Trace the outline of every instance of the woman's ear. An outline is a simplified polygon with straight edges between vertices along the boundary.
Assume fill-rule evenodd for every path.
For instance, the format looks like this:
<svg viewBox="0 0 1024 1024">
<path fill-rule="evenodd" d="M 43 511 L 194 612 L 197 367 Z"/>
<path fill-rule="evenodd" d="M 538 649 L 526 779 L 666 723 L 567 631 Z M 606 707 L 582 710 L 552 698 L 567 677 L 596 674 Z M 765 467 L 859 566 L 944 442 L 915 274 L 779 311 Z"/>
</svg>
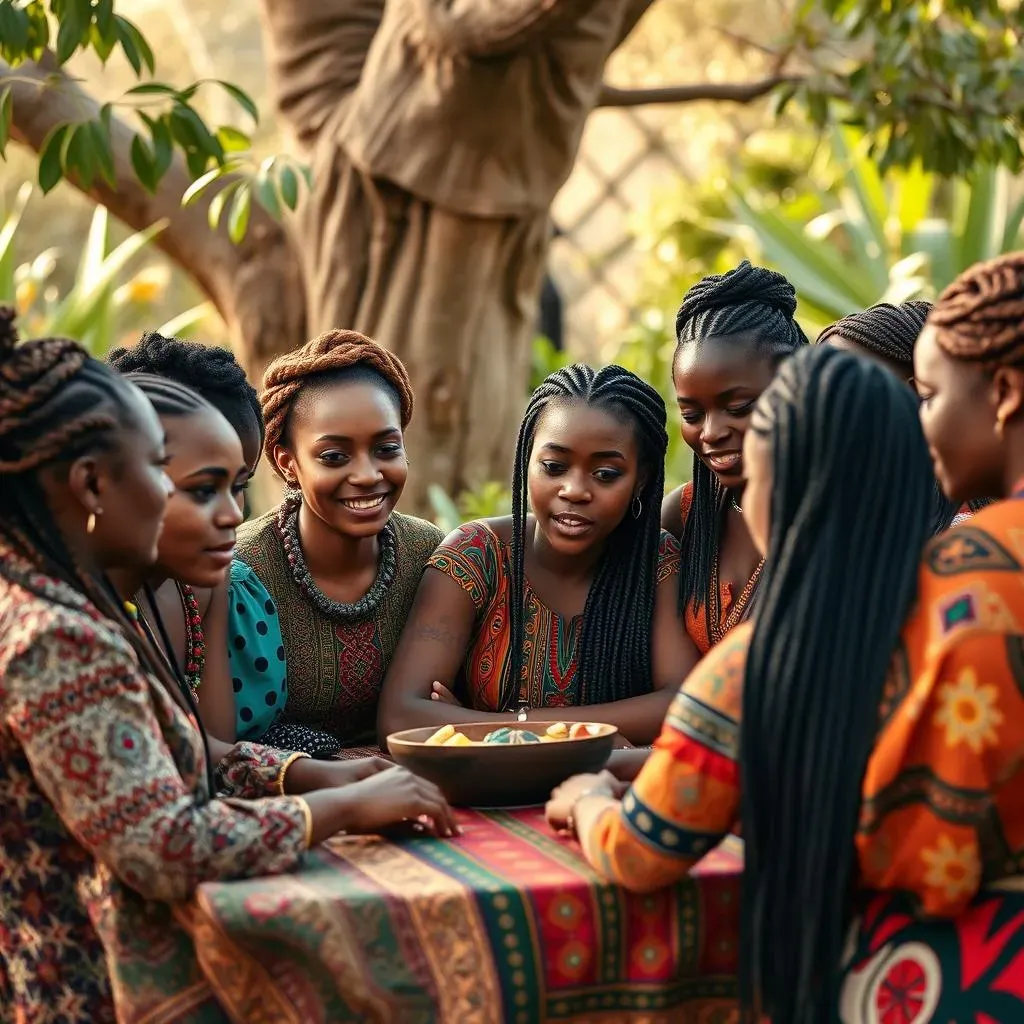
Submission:
<svg viewBox="0 0 1024 1024">
<path fill-rule="evenodd" d="M 1019 415 L 1024 404 L 1024 371 L 1014 367 L 999 367 L 993 372 L 992 385 L 995 401 L 995 409 L 997 432 L 1001 435 L 1008 422 Z"/>
<path fill-rule="evenodd" d="M 94 455 L 83 455 L 72 462 L 67 472 L 66 486 L 71 495 L 82 507 L 86 516 L 102 514 L 103 497 L 109 472 L 106 467 L 102 467 Z"/>
<path fill-rule="evenodd" d="M 298 487 L 298 480 L 296 470 L 296 461 L 293 454 L 283 445 L 278 444 L 273 447 L 273 463 L 278 473 L 289 487 Z"/>
</svg>

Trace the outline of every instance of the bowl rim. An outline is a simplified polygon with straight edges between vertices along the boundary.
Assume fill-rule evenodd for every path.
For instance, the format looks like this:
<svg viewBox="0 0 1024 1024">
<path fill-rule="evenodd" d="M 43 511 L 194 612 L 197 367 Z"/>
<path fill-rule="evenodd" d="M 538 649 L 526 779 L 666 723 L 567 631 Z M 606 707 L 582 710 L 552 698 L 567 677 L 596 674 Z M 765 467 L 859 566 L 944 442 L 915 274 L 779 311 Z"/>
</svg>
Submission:
<svg viewBox="0 0 1024 1024">
<path fill-rule="evenodd" d="M 405 748 L 416 750 L 424 749 L 428 750 L 463 751 L 467 752 L 485 750 L 520 750 L 532 748 L 534 744 L 502 744 L 498 743 L 484 744 L 475 740 L 470 746 L 445 746 L 441 744 L 428 744 L 423 740 L 408 739 L 408 734 L 421 732 L 432 727 L 420 726 L 387 734 L 386 741 L 389 750 L 393 742 Z M 602 730 L 599 734 L 576 738 L 570 742 L 574 744 L 604 740 L 615 737 L 619 732 L 618 727 L 607 723 L 593 722 L 585 722 L 580 724 L 597 726 Z M 495 729 L 505 727 L 488 722 L 465 722 L 457 725 L 451 723 L 457 732 L 470 727 L 491 727 Z M 507 727 L 530 731 L 535 731 L 529 726 L 543 723 L 517 722 L 509 722 Z M 445 726 L 436 726 L 430 731 L 432 735 Z M 555 723 L 546 721 L 545 728 Z M 549 744 L 545 749 L 552 749 Z"/>
</svg>

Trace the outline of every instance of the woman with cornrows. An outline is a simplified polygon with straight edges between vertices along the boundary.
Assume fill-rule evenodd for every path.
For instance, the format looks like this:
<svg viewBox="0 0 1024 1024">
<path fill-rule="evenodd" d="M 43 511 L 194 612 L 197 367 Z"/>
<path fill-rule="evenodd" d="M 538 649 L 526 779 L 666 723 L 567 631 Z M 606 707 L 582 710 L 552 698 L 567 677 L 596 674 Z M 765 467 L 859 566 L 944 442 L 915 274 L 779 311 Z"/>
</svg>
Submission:
<svg viewBox="0 0 1024 1024">
<path fill-rule="evenodd" d="M 743 440 L 755 402 L 772 379 L 780 362 L 808 342 L 795 318 L 796 296 L 792 285 L 781 274 L 743 262 L 727 274 L 708 276 L 689 289 L 676 315 L 677 344 L 672 370 L 684 441 L 694 452 L 692 482 L 667 494 L 662 505 L 662 526 L 681 541 L 682 563 L 679 581 L 680 609 L 690 636 L 703 655 L 749 614 L 763 564 L 745 524 L 741 506 L 744 482 Z"/>
<path fill-rule="evenodd" d="M 255 688 L 260 670 L 280 656 L 288 666 L 286 706 L 280 719 L 261 738 L 261 742 L 322 757 L 358 757 L 372 751 L 380 691 L 427 560 L 443 536 L 433 524 L 395 511 L 409 472 L 403 436 L 412 416 L 413 398 L 407 372 L 398 358 L 361 334 L 337 329 L 272 362 L 266 372 L 261 400 L 266 428 L 264 453 L 289 490 L 280 507 L 240 527 L 237 557 L 251 568 L 274 599 L 248 638 L 240 634 L 228 639 L 237 648 L 278 627 L 283 637 L 282 648 L 233 667 L 238 713 L 244 720 L 249 690 Z"/>
<path fill-rule="evenodd" d="M 829 326 L 819 335 L 817 343 L 852 352 L 874 360 L 914 387 L 913 353 L 915 344 L 923 329 L 933 304 L 923 300 L 912 300 L 898 304 L 880 303 L 863 311 L 849 315 Z M 990 499 L 974 500 L 959 506 L 950 501 L 936 482 L 930 518 L 930 533 L 936 535 L 967 520 L 977 511 L 991 503 Z"/>
<path fill-rule="evenodd" d="M 380 710 L 379 735 L 406 728 L 493 719 L 497 724 L 525 716 L 540 722 L 596 721 L 614 724 L 632 744 L 648 744 L 655 737 L 679 678 L 697 659 L 675 610 L 674 591 L 680 556 L 675 541 L 660 529 L 658 503 L 663 491 L 667 412 L 656 390 L 618 365 L 595 370 L 579 363 L 550 375 L 531 396 L 518 437 L 513 474 L 513 515 L 468 523 L 452 533 L 430 558 L 415 604 L 387 679 Z"/>
</svg>

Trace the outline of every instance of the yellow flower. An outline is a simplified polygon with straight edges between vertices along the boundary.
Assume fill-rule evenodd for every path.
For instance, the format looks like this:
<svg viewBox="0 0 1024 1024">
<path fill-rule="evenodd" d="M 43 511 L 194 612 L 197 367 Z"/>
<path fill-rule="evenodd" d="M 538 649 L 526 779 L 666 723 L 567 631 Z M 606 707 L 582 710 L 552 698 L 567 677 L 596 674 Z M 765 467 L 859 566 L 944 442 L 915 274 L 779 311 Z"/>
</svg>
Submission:
<svg viewBox="0 0 1024 1024">
<path fill-rule="evenodd" d="M 924 880 L 927 885 L 942 891 L 947 901 L 954 901 L 974 894 L 979 884 L 981 868 L 976 851 L 970 843 L 959 848 L 947 834 L 941 834 L 938 839 L 936 847 L 922 850 L 921 856 L 927 866 Z"/>
<path fill-rule="evenodd" d="M 934 725 L 945 727 L 945 739 L 948 746 L 953 747 L 965 742 L 975 754 L 979 753 L 987 746 L 995 745 L 998 739 L 997 728 L 1004 720 L 1004 715 L 996 705 L 998 700 L 998 688 L 989 684 L 979 685 L 975 671 L 971 668 L 965 668 L 961 672 L 956 683 L 943 683 L 939 691 L 941 705 L 934 715 Z"/>
<path fill-rule="evenodd" d="M 23 316 L 33 305 L 38 295 L 38 283 L 30 278 L 28 278 L 19 282 L 16 288 L 16 308 L 18 313 Z"/>
</svg>

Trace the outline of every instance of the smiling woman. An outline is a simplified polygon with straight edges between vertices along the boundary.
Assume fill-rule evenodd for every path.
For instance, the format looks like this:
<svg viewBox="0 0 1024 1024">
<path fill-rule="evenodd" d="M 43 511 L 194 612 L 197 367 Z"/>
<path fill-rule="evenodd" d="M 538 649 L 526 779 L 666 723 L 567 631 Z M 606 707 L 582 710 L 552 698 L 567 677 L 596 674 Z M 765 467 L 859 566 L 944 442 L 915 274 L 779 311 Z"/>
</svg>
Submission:
<svg viewBox="0 0 1024 1024">
<path fill-rule="evenodd" d="M 674 580 L 679 570 L 678 546 L 659 526 L 658 499 L 662 493 L 667 442 L 665 405 L 655 390 L 620 366 L 593 369 L 578 363 L 549 376 L 533 394 L 518 436 L 513 483 L 513 516 L 469 523 L 452 533 L 431 558 L 387 681 L 381 703 L 379 735 L 411 727 L 486 720 L 509 721 L 523 713 L 537 721 L 589 721 L 613 724 L 631 743 L 648 743 L 658 731 L 674 686 L 697 658 L 675 611 Z"/>
<path fill-rule="evenodd" d="M 265 455 L 290 490 L 279 507 L 240 529 L 239 556 L 266 586 L 273 600 L 270 615 L 281 628 L 283 642 L 278 651 L 254 662 L 251 672 L 235 674 L 234 685 L 241 694 L 249 691 L 263 664 L 276 656 L 288 665 L 288 695 L 282 718 L 262 738 L 262 742 L 319 756 L 358 756 L 373 737 L 379 692 L 425 565 L 443 535 L 432 524 L 394 511 L 409 474 L 403 436 L 412 415 L 413 398 L 405 368 L 397 358 L 356 331 L 333 331 L 274 361 L 266 372 L 262 402 L 266 425 Z M 232 643 L 246 647 L 252 640 L 239 634 Z"/>
<path fill-rule="evenodd" d="M 708 276 L 693 286 L 685 296 L 676 316 L 677 346 L 672 370 L 681 419 L 681 436 L 694 453 L 692 482 L 667 494 L 662 505 L 662 526 L 680 540 L 683 555 L 679 589 L 680 608 L 690 635 L 703 655 L 748 614 L 758 582 L 762 563 L 745 526 L 740 505 L 743 491 L 743 440 L 754 404 L 773 378 L 779 362 L 809 341 L 795 320 L 796 296 L 792 285 L 781 274 L 743 262 L 728 274 Z"/>
</svg>

